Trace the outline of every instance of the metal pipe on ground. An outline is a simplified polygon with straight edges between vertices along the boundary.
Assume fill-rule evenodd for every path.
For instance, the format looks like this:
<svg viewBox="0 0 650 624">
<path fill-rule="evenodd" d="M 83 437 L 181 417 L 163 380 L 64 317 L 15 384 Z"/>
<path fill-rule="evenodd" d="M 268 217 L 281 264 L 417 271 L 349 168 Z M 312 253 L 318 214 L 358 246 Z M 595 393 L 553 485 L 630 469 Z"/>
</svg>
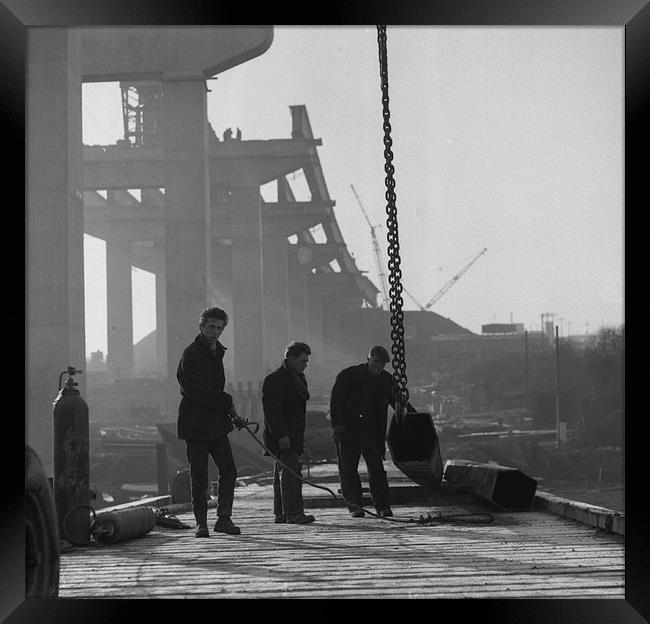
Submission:
<svg viewBox="0 0 650 624">
<path fill-rule="evenodd" d="M 152 507 L 136 507 L 129 509 L 124 509 L 117 511 L 113 511 L 97 515 L 92 527 L 92 533 L 97 540 L 105 544 L 111 544 L 129 539 L 144 536 L 152 530 L 156 524 L 156 516 Z"/>
</svg>

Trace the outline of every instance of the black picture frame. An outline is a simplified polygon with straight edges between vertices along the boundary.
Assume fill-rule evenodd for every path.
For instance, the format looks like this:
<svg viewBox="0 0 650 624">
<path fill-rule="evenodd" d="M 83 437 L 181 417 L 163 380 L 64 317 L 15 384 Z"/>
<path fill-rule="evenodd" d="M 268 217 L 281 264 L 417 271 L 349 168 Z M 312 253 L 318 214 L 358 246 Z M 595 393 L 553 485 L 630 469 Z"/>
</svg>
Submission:
<svg viewBox="0 0 650 624">
<path fill-rule="evenodd" d="M 478 616 L 484 621 L 540 623 L 545 622 L 642 622 L 650 619 L 650 537 L 648 469 L 643 460 L 645 406 L 642 389 L 647 382 L 643 362 L 649 348 L 650 312 L 644 291 L 645 272 L 636 280 L 639 269 L 647 267 L 643 213 L 648 204 L 646 182 L 650 172 L 647 154 L 650 136 L 648 118 L 650 71 L 650 6 L 647 0 L 518 0 L 431 0 L 385 3 L 351 0 L 316 12 L 317 21 L 350 25 L 389 24 L 536 26 L 616 26 L 625 27 L 625 255 L 628 277 L 625 290 L 626 312 L 626 406 L 631 406 L 626 421 L 625 444 L 626 579 L 625 600 L 493 600 L 437 602 L 416 617 L 440 618 L 440 610 L 456 621 Z M 5 135 L 5 171 L 11 164 L 25 172 L 25 61 L 28 29 L 44 26 L 240 24 L 251 18 L 251 8 L 233 3 L 171 0 L 83 0 L 5 0 L 0 3 L 0 60 L 2 71 L 0 104 Z M 135 621 L 141 602 L 112 600 L 24 599 L 24 483 L 18 476 L 23 454 L 20 441 L 25 422 L 11 410 L 5 412 L 5 423 L 11 425 L 2 459 L 0 534 L 0 616 L 10 623 L 93 622 Z M 252 12 L 258 23 L 292 24 L 304 11 L 268 5 L 256 7 Z M 145 601 L 146 617 L 196 617 L 196 603 L 179 609 L 168 601 Z M 13 197 L 5 203 L 5 215 L 19 214 L 20 197 Z M 4 260 L 7 277 L 19 275 L 12 263 L 14 252 Z M 21 374 L 10 367 L 12 377 L 6 376 L 6 396 L 18 393 L 8 381 Z M 5 190 L 16 190 L 16 174 L 5 177 Z M 301 610 L 300 618 L 310 617 L 310 607 Z M 17 315 L 11 306 L 10 324 Z M 13 294 L 12 282 L 5 288 Z M 200 617 L 213 617 L 209 612 Z"/>
</svg>

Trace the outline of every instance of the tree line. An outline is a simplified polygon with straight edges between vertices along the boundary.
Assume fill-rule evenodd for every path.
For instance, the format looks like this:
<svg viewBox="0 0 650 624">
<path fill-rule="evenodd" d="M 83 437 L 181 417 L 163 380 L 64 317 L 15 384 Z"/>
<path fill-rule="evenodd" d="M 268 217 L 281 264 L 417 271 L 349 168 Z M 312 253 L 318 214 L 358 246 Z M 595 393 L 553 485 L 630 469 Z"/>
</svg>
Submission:
<svg viewBox="0 0 650 624">
<path fill-rule="evenodd" d="M 485 384 L 493 398 L 513 392 L 520 396 L 535 428 L 553 428 L 556 424 L 556 396 L 558 397 L 560 420 L 567 423 L 568 429 L 574 431 L 574 441 L 586 445 L 622 446 L 624 422 L 624 381 L 625 327 L 621 326 L 604 326 L 580 343 L 567 339 L 560 339 L 557 352 L 554 345 L 532 353 L 507 353 L 478 364 L 466 373 L 466 382 Z"/>
</svg>

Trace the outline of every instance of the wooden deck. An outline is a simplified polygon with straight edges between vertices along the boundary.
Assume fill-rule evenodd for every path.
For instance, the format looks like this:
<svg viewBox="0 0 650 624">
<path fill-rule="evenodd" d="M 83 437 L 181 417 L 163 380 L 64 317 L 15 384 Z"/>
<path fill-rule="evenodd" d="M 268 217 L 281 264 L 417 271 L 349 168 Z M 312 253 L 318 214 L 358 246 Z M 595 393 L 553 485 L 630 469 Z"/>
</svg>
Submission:
<svg viewBox="0 0 650 624">
<path fill-rule="evenodd" d="M 426 526 L 391 522 L 370 517 L 353 519 L 328 492 L 304 486 L 307 507 L 316 517 L 316 522 L 305 526 L 273 524 L 271 484 L 251 484 L 236 489 L 233 519 L 243 529 L 240 537 L 212 533 L 209 539 L 194 539 L 193 530 L 157 527 L 144 537 L 104 547 L 75 548 L 61 555 L 60 598 L 557 598 L 624 598 L 624 536 L 542 510 L 502 513 L 468 493 L 447 488 L 429 495 L 415 485 L 409 497 L 409 483 L 392 465 L 389 469 L 396 518 L 415 518 L 439 512 L 444 515 L 488 511 L 495 517 L 492 524 L 443 523 Z M 311 469 L 311 479 L 337 491 L 334 466 L 318 466 Z M 194 526 L 192 513 L 178 513 L 178 518 Z M 213 523 L 215 512 L 212 508 L 208 515 Z"/>
</svg>

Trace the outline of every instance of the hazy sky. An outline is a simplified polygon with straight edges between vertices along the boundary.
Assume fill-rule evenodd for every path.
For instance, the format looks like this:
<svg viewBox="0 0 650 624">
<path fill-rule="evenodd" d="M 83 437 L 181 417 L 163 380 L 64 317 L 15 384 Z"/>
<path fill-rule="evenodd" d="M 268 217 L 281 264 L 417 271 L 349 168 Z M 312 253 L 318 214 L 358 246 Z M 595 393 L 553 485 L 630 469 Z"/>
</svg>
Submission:
<svg viewBox="0 0 650 624">
<path fill-rule="evenodd" d="M 555 313 L 563 334 L 593 332 L 601 325 L 623 323 L 623 205 L 624 29 L 617 27 L 387 27 L 389 88 L 403 284 L 423 304 L 485 246 L 488 250 L 431 309 L 478 334 L 487 322 L 524 322 L 526 329 L 539 329 L 541 313 Z M 275 27 L 273 44 L 265 54 L 209 80 L 208 118 L 219 137 L 227 127 L 241 128 L 244 139 L 291 138 L 290 105 L 305 104 L 315 137 L 323 140 L 318 152 L 341 232 L 357 263 L 379 287 L 369 228 L 349 186 L 353 184 L 373 222 L 382 224 L 380 243 L 386 260 L 383 138 L 376 27 Z M 84 84 L 84 144 L 111 144 L 124 133 L 118 84 Z M 106 350 L 105 272 L 102 244 L 86 240 L 86 351 Z M 153 330 L 153 282 L 141 271 L 134 273 L 134 341 Z M 290 177 L 298 199 L 304 199 L 304 177 Z M 405 310 L 417 306 L 405 295 Z"/>
</svg>

